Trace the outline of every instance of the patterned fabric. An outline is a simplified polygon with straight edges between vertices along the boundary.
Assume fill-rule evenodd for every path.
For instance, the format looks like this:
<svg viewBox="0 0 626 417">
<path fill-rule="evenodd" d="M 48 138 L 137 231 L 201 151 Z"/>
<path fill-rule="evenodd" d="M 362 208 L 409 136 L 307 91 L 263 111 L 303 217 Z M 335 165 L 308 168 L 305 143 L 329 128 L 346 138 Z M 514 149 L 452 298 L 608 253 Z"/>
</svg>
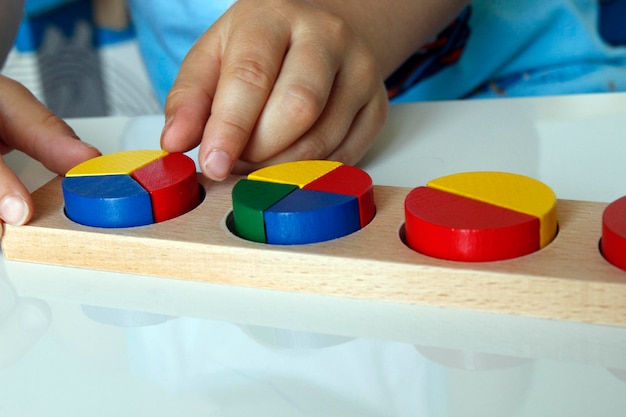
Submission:
<svg viewBox="0 0 626 417">
<path fill-rule="evenodd" d="M 157 113 L 161 111 L 136 44 L 134 29 L 125 11 L 125 4 L 121 1 L 96 2 L 91 0 L 26 0 L 24 15 L 12 50 L 3 69 L 4 74 L 21 82 L 54 112 L 63 117 L 84 117 L 118 115 L 130 116 Z"/>
<path fill-rule="evenodd" d="M 386 82 L 390 99 L 396 102 L 565 94 L 597 92 L 626 91 L 626 0 L 474 0 L 468 8 L 438 36 L 408 59 Z M 105 92 L 120 86 L 125 75 L 147 71 L 145 83 L 135 78 L 120 89 L 121 94 L 135 86 L 151 83 L 158 98 L 157 108 L 163 104 L 184 57 L 195 41 L 236 0 L 128 0 L 139 47 L 146 67 L 126 58 L 107 67 L 119 74 L 119 79 L 105 88 Z M 85 57 L 91 55 L 97 65 L 107 47 L 116 43 L 103 38 L 116 32 L 104 31 L 88 19 L 70 22 L 72 15 L 68 10 L 79 10 L 92 0 L 28 0 L 26 6 L 28 18 L 18 37 L 17 48 L 24 54 L 36 54 L 40 74 L 38 84 L 25 84 L 37 92 L 42 83 L 52 88 L 61 88 L 65 93 L 84 89 L 62 87 L 58 81 L 47 83 L 47 74 L 64 63 L 74 63 L 74 67 L 80 67 L 85 81 L 88 68 L 77 59 L 59 58 L 59 49 L 50 48 L 55 45 L 74 49 L 82 39 L 87 47 Z M 111 106 L 110 101 L 99 103 L 99 110 L 109 114 L 138 114 L 135 110 L 122 106 L 129 98 L 121 95 L 117 105 Z M 90 106 L 74 104 L 71 112 L 57 106 L 57 111 L 68 116 L 80 116 Z M 76 86 L 78 78 L 72 76 L 66 81 Z M 15 68 L 16 59 L 10 60 L 5 67 Z M 100 75 L 105 84 L 110 76 Z M 85 20 L 90 34 L 84 34 Z M 97 79 L 99 73 L 97 68 L 92 72 Z M 62 96 L 54 92 L 49 98 Z M 19 65 L 24 57 L 20 55 L 17 61 Z"/>
<path fill-rule="evenodd" d="M 468 24 L 471 13 L 471 6 L 469 6 L 433 41 L 425 45 L 413 55 L 385 81 L 389 99 L 393 98 L 404 92 L 416 84 L 435 74 L 447 66 L 455 63 L 460 59 L 470 34 L 470 29 Z"/>
<path fill-rule="evenodd" d="M 626 29 L 624 14 L 618 14 L 618 7 L 624 0 L 473 0 L 468 25 L 470 29 L 469 36 L 465 41 L 461 56 L 453 63 L 443 66 L 436 72 L 405 88 L 392 98 L 394 102 L 406 102 L 468 98 L 486 98 L 609 92 L 626 90 L 626 46 L 614 41 L 622 35 L 616 35 L 616 31 L 623 34 Z M 414 68 L 418 78 L 421 70 L 428 72 L 427 66 Z M 605 38 L 608 33 L 612 39 L 611 43 Z"/>
</svg>

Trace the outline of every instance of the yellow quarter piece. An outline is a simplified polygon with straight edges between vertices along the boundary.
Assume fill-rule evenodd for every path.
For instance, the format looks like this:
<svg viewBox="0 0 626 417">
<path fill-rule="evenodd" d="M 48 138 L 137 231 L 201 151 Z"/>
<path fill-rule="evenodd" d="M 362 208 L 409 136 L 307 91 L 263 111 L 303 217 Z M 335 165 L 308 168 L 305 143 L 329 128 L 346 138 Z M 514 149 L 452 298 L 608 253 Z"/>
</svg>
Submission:
<svg viewBox="0 0 626 417">
<path fill-rule="evenodd" d="M 260 169 L 249 174 L 247 179 L 252 180 L 270 182 L 285 184 L 296 185 L 301 188 L 313 181 L 328 173 L 343 164 L 340 162 L 321 160 L 307 160 L 301 161 L 289 162 L 275 165 Z"/>
<path fill-rule="evenodd" d="M 66 173 L 65 177 L 80 176 L 122 175 L 128 175 L 137 169 L 163 157 L 169 153 L 161 150 L 133 150 L 104 155 L 86 161 L 72 168 Z"/>
<path fill-rule="evenodd" d="M 557 229 L 556 197 L 552 189 L 543 183 L 531 178 L 517 174 L 498 172 L 468 172 L 446 176 L 430 181 L 426 186 L 451 193 L 530 215 L 540 219 L 540 247 L 544 247 L 554 239 Z"/>
</svg>

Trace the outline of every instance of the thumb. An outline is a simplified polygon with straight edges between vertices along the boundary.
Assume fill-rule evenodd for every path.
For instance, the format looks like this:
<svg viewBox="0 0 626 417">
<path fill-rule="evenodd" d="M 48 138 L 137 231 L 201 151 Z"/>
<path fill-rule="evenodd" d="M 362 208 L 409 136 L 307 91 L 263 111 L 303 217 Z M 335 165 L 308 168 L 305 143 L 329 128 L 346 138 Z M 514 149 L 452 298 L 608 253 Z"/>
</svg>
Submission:
<svg viewBox="0 0 626 417">
<path fill-rule="evenodd" d="M 0 157 L 0 220 L 5 223 L 13 225 L 22 225 L 29 221 L 32 215 L 32 211 L 33 205 L 31 197 L 28 191 L 15 174 L 9 168 L 2 157 Z"/>
</svg>

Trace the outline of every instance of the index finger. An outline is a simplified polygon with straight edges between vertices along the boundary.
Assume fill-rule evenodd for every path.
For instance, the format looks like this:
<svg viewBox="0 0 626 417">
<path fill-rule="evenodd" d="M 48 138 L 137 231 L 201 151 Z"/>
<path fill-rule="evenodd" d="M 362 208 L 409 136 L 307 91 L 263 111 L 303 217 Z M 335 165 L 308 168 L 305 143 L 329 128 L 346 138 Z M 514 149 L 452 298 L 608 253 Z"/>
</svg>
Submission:
<svg viewBox="0 0 626 417">
<path fill-rule="evenodd" d="M 15 81 L 0 75 L 0 144 L 4 150 L 16 149 L 25 153 L 42 163 L 45 167 L 58 174 L 63 175 L 66 171 L 82 161 L 100 155 L 99 151 L 86 143 L 81 142 L 73 130 L 61 119 L 55 115 L 32 95 L 30 91 Z"/>
<path fill-rule="evenodd" d="M 74 165 L 85 160 L 100 155 L 96 149 L 78 140 L 72 129 L 59 118 L 53 114 L 24 87 L 15 81 L 0 75 L 0 150 L 4 153 L 12 149 L 20 150 L 42 163 L 45 167 L 58 174 L 63 174 Z M 0 157 L 0 220 L 17 226 L 27 222 L 32 214 L 32 201 L 26 188 Z"/>
<path fill-rule="evenodd" d="M 246 23 L 232 28 L 231 36 L 225 46 L 220 76 L 217 86 L 210 117 L 205 129 L 199 154 L 203 171 L 211 178 L 220 180 L 226 177 L 230 172 L 246 146 L 277 79 L 290 39 L 290 30 L 287 22 L 268 24 L 263 21 L 248 19 Z"/>
</svg>

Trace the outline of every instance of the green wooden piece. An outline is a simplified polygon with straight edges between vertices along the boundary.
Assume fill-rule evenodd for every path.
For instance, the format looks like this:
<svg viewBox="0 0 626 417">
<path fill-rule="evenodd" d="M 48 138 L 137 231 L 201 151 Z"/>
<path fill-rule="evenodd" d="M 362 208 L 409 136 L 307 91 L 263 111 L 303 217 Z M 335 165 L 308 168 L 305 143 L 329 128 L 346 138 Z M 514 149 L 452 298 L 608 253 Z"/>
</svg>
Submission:
<svg viewBox="0 0 626 417">
<path fill-rule="evenodd" d="M 233 213 L 233 218 L 236 234 L 245 239 L 262 243 L 267 243 L 264 220 L 264 211 L 279 201 L 298 187 L 294 185 L 283 184 L 268 182 L 242 179 L 234 186 L 232 191 Z"/>
</svg>

